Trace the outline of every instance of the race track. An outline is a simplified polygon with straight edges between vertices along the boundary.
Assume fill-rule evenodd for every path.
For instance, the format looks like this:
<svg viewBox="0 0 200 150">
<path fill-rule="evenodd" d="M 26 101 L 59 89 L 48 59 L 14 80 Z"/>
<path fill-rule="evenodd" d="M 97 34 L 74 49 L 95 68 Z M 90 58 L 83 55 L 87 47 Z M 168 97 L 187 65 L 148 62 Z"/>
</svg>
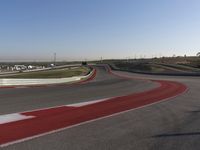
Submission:
<svg viewBox="0 0 200 150">
<path fill-rule="evenodd" d="M 155 76 L 141 75 L 123 72 L 116 72 L 109 73 L 109 70 L 102 66 L 97 68 L 97 75 L 93 80 L 73 85 L 69 85 L 29 88 L 16 88 L 0 89 L 0 116 L 16 113 L 29 118 L 0 124 L 0 143 L 3 149 L 56 149 L 119 149 L 192 149 L 197 149 L 200 145 L 198 141 L 200 136 L 199 131 L 200 120 L 198 120 L 200 103 L 199 100 L 199 78 L 195 77 L 179 77 Z M 60 132 L 51 132 L 56 130 Z M 87 103 L 92 101 L 94 103 Z"/>
</svg>

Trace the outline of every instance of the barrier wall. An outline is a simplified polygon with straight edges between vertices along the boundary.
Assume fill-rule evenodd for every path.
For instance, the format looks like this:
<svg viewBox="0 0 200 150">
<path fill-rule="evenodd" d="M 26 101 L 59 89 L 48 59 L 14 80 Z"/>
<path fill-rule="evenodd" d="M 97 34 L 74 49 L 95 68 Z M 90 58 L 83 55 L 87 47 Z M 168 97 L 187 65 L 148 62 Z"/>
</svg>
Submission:
<svg viewBox="0 0 200 150">
<path fill-rule="evenodd" d="M 37 85 L 52 84 L 67 83 L 79 81 L 83 79 L 86 79 L 90 77 L 94 72 L 94 70 L 92 71 L 87 75 L 85 76 L 78 76 L 66 78 L 62 78 L 46 79 L 0 79 L 0 87 L 3 86 L 10 86 L 27 85 Z"/>
</svg>

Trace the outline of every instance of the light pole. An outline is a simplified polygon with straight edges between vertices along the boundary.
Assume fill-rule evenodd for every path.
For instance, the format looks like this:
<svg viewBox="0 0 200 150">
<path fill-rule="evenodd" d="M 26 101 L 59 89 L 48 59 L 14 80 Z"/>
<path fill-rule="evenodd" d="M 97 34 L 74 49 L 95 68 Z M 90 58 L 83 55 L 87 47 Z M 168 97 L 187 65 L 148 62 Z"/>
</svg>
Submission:
<svg viewBox="0 0 200 150">
<path fill-rule="evenodd" d="M 56 53 L 54 53 L 54 64 L 56 67 Z"/>
</svg>

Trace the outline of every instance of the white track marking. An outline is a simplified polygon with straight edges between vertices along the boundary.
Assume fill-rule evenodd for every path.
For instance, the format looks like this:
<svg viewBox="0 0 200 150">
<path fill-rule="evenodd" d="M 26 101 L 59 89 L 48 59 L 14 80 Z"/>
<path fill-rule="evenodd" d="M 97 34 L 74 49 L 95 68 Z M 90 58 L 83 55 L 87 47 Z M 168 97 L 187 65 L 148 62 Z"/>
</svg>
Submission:
<svg viewBox="0 0 200 150">
<path fill-rule="evenodd" d="M 27 119 L 34 118 L 34 116 L 27 116 L 17 113 L 12 114 L 0 115 L 0 125 L 3 124 L 9 123 L 13 122 Z"/>
<path fill-rule="evenodd" d="M 104 101 L 111 99 L 112 98 L 106 98 L 104 99 L 96 100 L 84 102 L 77 103 L 73 104 L 66 105 L 64 106 L 73 107 L 80 107 L 92 104 Z"/>
</svg>

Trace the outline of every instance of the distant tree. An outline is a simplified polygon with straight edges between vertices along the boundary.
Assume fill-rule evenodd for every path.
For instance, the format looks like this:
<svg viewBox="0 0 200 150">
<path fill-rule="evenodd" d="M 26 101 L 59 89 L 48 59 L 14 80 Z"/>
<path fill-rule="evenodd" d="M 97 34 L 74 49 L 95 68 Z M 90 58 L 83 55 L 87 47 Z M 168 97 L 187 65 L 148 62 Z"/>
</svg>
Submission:
<svg viewBox="0 0 200 150">
<path fill-rule="evenodd" d="M 82 63 L 83 66 L 86 66 L 87 64 L 86 60 L 85 62 L 84 60 Z"/>
<path fill-rule="evenodd" d="M 198 51 L 197 56 L 200 57 L 200 52 L 199 53 Z"/>
</svg>

